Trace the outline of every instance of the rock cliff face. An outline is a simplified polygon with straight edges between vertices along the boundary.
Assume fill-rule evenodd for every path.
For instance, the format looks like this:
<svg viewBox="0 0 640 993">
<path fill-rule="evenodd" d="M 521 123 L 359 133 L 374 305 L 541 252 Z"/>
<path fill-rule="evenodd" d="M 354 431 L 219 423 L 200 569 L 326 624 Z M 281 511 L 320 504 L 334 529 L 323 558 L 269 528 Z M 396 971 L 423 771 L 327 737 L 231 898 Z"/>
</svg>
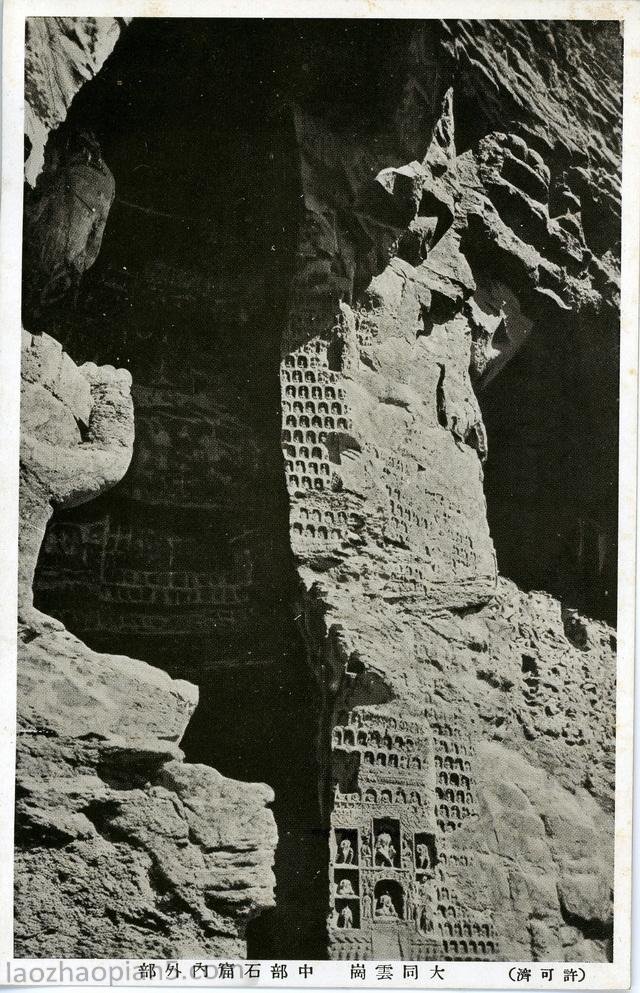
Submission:
<svg viewBox="0 0 640 993">
<path fill-rule="evenodd" d="M 136 436 L 132 465 L 122 483 L 84 509 L 59 512 L 49 526 L 35 581 L 36 600 L 97 649 L 134 654 L 199 683 L 202 699 L 182 743 L 188 758 L 275 788 L 277 906 L 248 927 L 250 954 L 362 958 L 605 960 L 610 954 L 612 915 L 615 635 L 606 622 L 615 618 L 621 44 L 617 25 L 602 22 L 244 23 L 219 23 L 134 21 L 95 80 L 83 87 L 47 149 L 45 169 L 26 207 L 26 326 L 48 329 L 82 360 L 124 363 L 133 371 Z M 173 758 L 188 715 L 170 735 L 118 717 L 147 743 L 95 742 L 101 726 L 86 703 L 81 734 L 65 740 L 66 704 L 38 716 L 63 738 L 28 736 L 50 750 L 29 752 L 32 817 L 66 846 L 93 844 L 93 829 L 108 848 L 108 881 L 133 857 L 138 927 L 167 934 L 159 954 L 195 952 L 204 934 L 239 954 L 243 920 L 269 901 L 270 826 L 266 787 L 241 786 Z M 102 655 L 101 690 L 109 697 L 113 671 L 123 665 L 158 696 L 161 714 L 191 711 L 186 685 L 126 659 Z M 47 634 L 40 656 L 77 665 L 75 686 L 92 697 L 92 651 L 61 632 Z M 88 365 L 83 390 L 66 401 L 84 435 L 87 405 L 105 374 L 125 398 L 124 378 Z M 37 498 L 22 568 L 28 590 L 47 516 Z M 38 767 L 52 755 L 70 771 L 55 796 L 38 783 Z M 192 843 L 208 817 L 212 792 L 226 810 L 215 841 Z M 55 881 L 73 920 L 86 897 Z M 62 445 L 46 418 L 22 431 Z M 91 196 L 93 224 L 60 188 Z M 243 903 L 234 904 L 236 872 L 245 873 Z M 120 948 L 151 948 L 127 930 Z M 115 706 L 134 716 L 137 691 Z M 81 789 L 73 782 L 85 764 L 92 770 Z M 120 916 L 102 945 L 119 940 Z M 40 700 L 37 673 L 25 698 Z"/>
</svg>

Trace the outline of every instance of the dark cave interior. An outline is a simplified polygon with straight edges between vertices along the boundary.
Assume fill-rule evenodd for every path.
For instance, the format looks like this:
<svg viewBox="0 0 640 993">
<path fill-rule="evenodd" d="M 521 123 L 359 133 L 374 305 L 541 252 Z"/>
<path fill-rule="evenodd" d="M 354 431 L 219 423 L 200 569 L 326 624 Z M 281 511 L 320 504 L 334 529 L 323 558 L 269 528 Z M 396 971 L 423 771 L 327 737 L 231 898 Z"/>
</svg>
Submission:
<svg viewBox="0 0 640 993">
<path fill-rule="evenodd" d="M 248 927 L 250 957 L 326 957 L 326 835 L 317 803 L 319 692 L 304 662 L 305 650 L 295 625 L 296 577 L 289 544 L 288 507 L 280 445 L 279 360 L 301 199 L 290 110 L 291 94 L 338 129 L 380 129 L 402 83 L 396 69 L 398 48 L 407 45 L 408 22 L 367 23 L 234 21 L 138 19 L 128 28 L 101 73 L 81 89 L 52 145 L 79 131 L 92 131 L 115 178 L 116 194 L 97 261 L 75 294 L 39 312 L 25 310 L 25 327 L 50 332 L 76 360 L 125 366 L 133 374 L 137 432 L 132 466 L 121 484 L 92 504 L 54 515 L 36 575 L 36 605 L 61 619 L 93 649 L 136 656 L 200 686 L 200 702 L 182 743 L 188 760 L 212 765 L 231 778 L 268 783 L 275 791 L 277 908 L 262 915 Z M 480 399 L 491 445 L 485 475 L 489 520 L 502 572 L 528 589 L 543 588 L 594 615 L 615 621 L 615 449 L 598 425 L 604 421 L 599 396 L 586 396 L 573 354 L 586 340 L 587 381 L 597 381 L 597 327 L 577 327 L 558 351 L 558 334 L 543 328 Z M 602 383 L 609 404 L 618 384 Z M 597 528 L 608 521 L 608 546 Z"/>
</svg>

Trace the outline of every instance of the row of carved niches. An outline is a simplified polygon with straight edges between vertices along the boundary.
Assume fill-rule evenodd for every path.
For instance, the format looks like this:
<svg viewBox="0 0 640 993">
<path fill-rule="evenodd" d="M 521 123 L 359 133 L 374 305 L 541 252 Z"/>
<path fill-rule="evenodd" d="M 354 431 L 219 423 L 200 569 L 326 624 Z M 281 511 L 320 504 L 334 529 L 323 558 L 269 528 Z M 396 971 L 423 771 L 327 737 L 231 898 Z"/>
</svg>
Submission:
<svg viewBox="0 0 640 993">
<path fill-rule="evenodd" d="M 428 751 L 427 737 L 428 727 L 422 727 L 416 722 L 366 709 L 362 707 L 351 712 L 340 710 L 337 715 L 338 721 L 332 732 L 332 744 L 335 749 L 356 750 L 362 753 L 366 750 L 402 755 L 409 759 L 420 758 L 420 769 Z"/>
<path fill-rule="evenodd" d="M 333 833 L 330 851 L 332 865 L 347 870 L 357 870 L 361 867 L 415 869 L 421 873 L 431 874 L 437 862 L 435 842 L 435 835 L 422 831 L 418 832 L 402 829 L 400 820 L 387 817 L 372 817 L 370 829 L 363 830 L 359 828 L 336 828 Z M 341 893 L 338 886 L 338 895 L 354 895 Z"/>
<path fill-rule="evenodd" d="M 400 770 L 413 769 L 419 770 L 422 769 L 422 759 L 418 756 L 399 755 L 394 751 L 380 751 L 366 750 L 361 752 L 363 764 L 383 768 L 387 767 Z M 333 739 L 334 747 L 339 749 L 347 747 L 338 743 Z"/>
<path fill-rule="evenodd" d="M 416 933 L 406 942 L 402 942 L 401 947 L 404 951 L 404 958 L 408 961 L 492 961 L 499 960 L 497 942 L 480 939 L 441 939 Z M 330 955 L 333 960 L 375 960 L 378 956 L 374 955 L 373 931 L 364 929 L 354 930 L 340 930 L 333 928 L 330 934 Z"/>
<path fill-rule="evenodd" d="M 135 505 L 125 504 L 90 521 L 54 517 L 47 530 L 36 574 L 35 589 L 38 606 L 62 620 L 72 631 L 101 636 L 109 632 L 143 637 L 168 635 L 173 639 L 197 632 L 231 640 L 253 639 L 264 624 L 263 615 L 271 610 L 270 590 L 273 586 L 274 556 L 269 533 L 262 528 L 232 530 L 207 521 L 213 541 L 203 544 L 200 531 L 182 519 L 170 521 L 144 514 Z"/>
</svg>

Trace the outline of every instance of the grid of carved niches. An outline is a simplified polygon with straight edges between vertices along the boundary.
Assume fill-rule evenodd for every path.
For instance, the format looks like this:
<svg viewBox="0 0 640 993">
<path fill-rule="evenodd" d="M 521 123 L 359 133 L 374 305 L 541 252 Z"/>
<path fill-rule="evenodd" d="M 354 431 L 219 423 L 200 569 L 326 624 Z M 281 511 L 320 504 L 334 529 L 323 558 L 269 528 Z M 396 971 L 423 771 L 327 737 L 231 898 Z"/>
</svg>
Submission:
<svg viewBox="0 0 640 993">
<path fill-rule="evenodd" d="M 330 488 L 333 472 L 325 442 L 329 431 L 351 431 L 352 425 L 344 389 L 339 383 L 339 377 L 328 365 L 326 341 L 316 340 L 285 357 L 281 365 L 281 398 L 283 417 L 282 441 L 284 450 L 287 481 L 290 489 L 323 491 Z M 326 537 L 315 533 L 313 537 Z"/>
<path fill-rule="evenodd" d="M 209 606 L 232 609 L 248 604 L 249 599 L 246 587 L 242 584 L 227 581 L 223 575 L 213 575 L 209 573 L 180 571 L 157 571 L 126 569 L 118 569 L 111 572 L 105 577 L 101 585 L 101 597 L 104 601 L 127 603 L 141 603 L 166 606 Z"/>
<path fill-rule="evenodd" d="M 434 735 L 434 760 L 436 775 L 436 801 L 434 809 L 438 828 L 444 834 L 456 830 L 465 818 L 477 814 L 477 806 L 472 785 L 472 768 L 473 750 L 470 743 L 452 721 L 447 723 L 435 719 L 431 725 Z"/>
<path fill-rule="evenodd" d="M 344 510 L 330 509 L 323 506 L 305 506 L 302 501 L 296 501 L 291 508 L 291 527 L 293 534 L 305 541 L 309 542 L 333 540 L 338 542 L 342 541 L 348 528 L 348 515 Z"/>
<path fill-rule="evenodd" d="M 378 769 L 391 768 L 395 770 L 423 770 L 425 761 L 424 754 L 424 742 L 410 734 L 404 734 L 387 728 L 345 727 L 335 726 L 332 732 L 332 748 L 349 752 L 357 751 L 361 754 L 361 766 L 370 766 Z"/>
<path fill-rule="evenodd" d="M 420 818 L 420 810 L 406 808 L 399 815 L 397 808 L 380 805 L 372 811 L 350 805 L 334 807 L 330 849 L 330 869 L 331 909 L 328 922 L 330 930 L 349 931 L 388 926 L 402 927 L 425 935 L 434 933 L 434 894 L 435 866 L 437 862 L 435 833 L 424 830 Z"/>
<path fill-rule="evenodd" d="M 359 349 L 366 349 L 372 347 L 374 340 L 374 335 L 372 332 L 372 326 L 366 318 L 366 313 L 361 311 L 361 314 L 356 322 L 356 336 Z"/>
<path fill-rule="evenodd" d="M 456 877 L 460 872 L 464 874 L 474 861 L 474 854 L 463 850 L 449 851 L 445 839 L 438 835 L 438 862 L 436 870 L 435 907 L 435 936 L 440 940 L 442 947 L 442 957 L 448 960 L 495 960 L 499 953 L 499 944 L 492 913 L 489 909 L 482 911 L 467 909 L 461 904 L 456 888 Z"/>
<path fill-rule="evenodd" d="M 496 957 L 498 950 L 498 942 L 494 923 L 490 912 L 473 911 L 467 910 L 460 905 L 454 891 L 447 886 L 442 885 L 437 888 L 437 913 L 436 932 L 442 943 L 444 958 L 448 960 L 491 960 Z"/>
</svg>

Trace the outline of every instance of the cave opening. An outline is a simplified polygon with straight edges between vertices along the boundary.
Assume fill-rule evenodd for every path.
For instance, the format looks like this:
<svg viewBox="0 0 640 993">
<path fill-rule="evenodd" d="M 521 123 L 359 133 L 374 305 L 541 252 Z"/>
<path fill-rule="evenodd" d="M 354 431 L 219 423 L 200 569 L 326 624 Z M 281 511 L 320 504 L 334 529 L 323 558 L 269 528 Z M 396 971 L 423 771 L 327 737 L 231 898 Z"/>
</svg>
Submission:
<svg viewBox="0 0 640 993">
<path fill-rule="evenodd" d="M 326 958 L 326 839 L 318 804 L 317 733 L 321 705 L 293 617 L 297 580 L 289 542 L 288 505 L 280 443 L 279 362 L 300 209 L 300 188 L 291 110 L 283 96 L 283 54 L 291 27 L 287 22 L 139 19 L 131 24 L 100 73 L 79 91 L 64 125 L 51 137 L 47 160 L 73 136 L 93 134 L 115 181 L 115 195 L 97 260 L 74 291 L 36 305 L 25 296 L 25 326 L 53 334 L 78 363 L 89 361 L 127 367 L 132 372 L 136 433 L 132 464 L 122 483 L 91 504 L 55 514 L 45 540 L 35 580 L 35 602 L 95 650 L 137 657 L 199 685 L 201 699 L 182 742 L 187 761 L 211 765 L 230 778 L 268 783 L 276 792 L 273 806 L 279 837 L 276 859 L 276 907 L 250 922 L 247 933 L 249 957 Z"/>
<path fill-rule="evenodd" d="M 535 322 L 529 338 L 495 377 L 477 391 L 488 438 L 489 455 L 483 471 L 488 520 L 500 571 L 525 590 L 543 590 L 584 615 L 617 625 L 618 425 L 619 384 L 618 318 L 606 312 L 594 316 L 550 315 Z"/>
</svg>

